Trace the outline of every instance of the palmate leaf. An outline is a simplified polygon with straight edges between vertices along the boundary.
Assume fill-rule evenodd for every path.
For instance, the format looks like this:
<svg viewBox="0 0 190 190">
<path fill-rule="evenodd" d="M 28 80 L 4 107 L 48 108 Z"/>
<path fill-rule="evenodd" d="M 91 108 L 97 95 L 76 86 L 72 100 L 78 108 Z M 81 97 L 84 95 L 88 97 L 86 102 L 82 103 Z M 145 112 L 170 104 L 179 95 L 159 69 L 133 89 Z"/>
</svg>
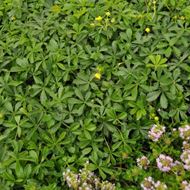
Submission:
<svg viewBox="0 0 190 190">
<path fill-rule="evenodd" d="M 147 101 L 151 102 L 154 101 L 160 96 L 161 92 L 159 91 L 156 91 L 148 93 L 147 97 Z"/>
<path fill-rule="evenodd" d="M 168 106 L 168 102 L 167 98 L 164 93 L 162 93 L 160 99 L 160 103 L 162 108 L 166 109 Z"/>
<path fill-rule="evenodd" d="M 161 152 L 170 156 L 174 159 L 180 159 L 182 140 L 175 136 L 175 132 L 167 133 L 174 127 L 190 123 L 190 119 L 188 110 L 190 97 L 189 81 L 190 77 L 190 61 L 189 0 L 175 0 L 151 1 L 147 3 L 140 1 L 109 0 L 105 2 L 94 0 L 73 0 L 69 1 L 41 0 L 36 1 L 12 0 L 0 0 L 0 126 L 0 189 L 11 190 L 29 190 L 36 189 L 53 190 L 70 189 L 66 183 L 62 183 L 62 174 L 67 168 L 76 171 L 89 159 L 91 168 L 100 179 L 104 178 L 116 184 L 116 189 L 141 189 L 140 185 L 147 175 L 167 184 L 168 189 L 180 189 L 180 181 L 190 179 L 189 173 L 184 170 L 184 176 L 180 174 L 180 180 L 176 183 L 176 175 L 172 172 L 161 172 L 153 163 Z M 160 124 L 166 126 L 166 131 L 158 142 L 152 142 L 148 137 L 148 132 L 153 124 Z M 144 155 L 152 161 L 146 171 L 137 167 L 136 159 Z M 99 71 L 101 75 L 101 79 L 95 79 L 95 75 Z"/>
<path fill-rule="evenodd" d="M 114 91 L 111 96 L 111 100 L 115 102 L 122 102 L 123 100 L 122 96 L 121 91 L 122 90 L 118 89 Z"/>
</svg>

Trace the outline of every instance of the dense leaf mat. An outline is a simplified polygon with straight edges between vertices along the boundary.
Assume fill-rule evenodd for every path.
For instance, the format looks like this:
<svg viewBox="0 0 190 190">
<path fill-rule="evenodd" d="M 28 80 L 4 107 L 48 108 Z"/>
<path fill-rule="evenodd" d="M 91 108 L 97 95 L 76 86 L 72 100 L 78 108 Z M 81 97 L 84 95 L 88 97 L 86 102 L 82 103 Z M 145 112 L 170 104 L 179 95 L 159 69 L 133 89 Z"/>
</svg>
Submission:
<svg viewBox="0 0 190 190">
<path fill-rule="evenodd" d="M 82 167 L 86 161 L 90 160 L 90 170 L 94 170 L 101 178 L 111 181 L 117 184 L 118 189 L 138 189 L 144 174 L 139 173 L 136 167 L 136 159 L 141 153 L 150 151 L 147 140 L 147 130 L 156 122 L 163 123 L 168 130 L 182 123 L 189 122 L 190 104 L 190 4 L 189 0 L 130 0 L 69 0 L 0 0 L 0 189 L 6 190 L 13 189 L 25 190 L 40 189 L 67 189 L 62 182 L 62 172 L 68 167 L 76 170 Z"/>
</svg>

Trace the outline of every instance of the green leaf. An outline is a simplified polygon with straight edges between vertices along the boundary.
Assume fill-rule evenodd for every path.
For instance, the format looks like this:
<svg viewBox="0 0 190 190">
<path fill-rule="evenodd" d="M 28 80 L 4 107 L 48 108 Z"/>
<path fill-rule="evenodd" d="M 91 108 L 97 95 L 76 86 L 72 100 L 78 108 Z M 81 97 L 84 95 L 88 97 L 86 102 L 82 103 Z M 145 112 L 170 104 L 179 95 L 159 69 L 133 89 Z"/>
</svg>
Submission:
<svg viewBox="0 0 190 190">
<path fill-rule="evenodd" d="M 93 139 L 92 138 L 89 132 L 85 130 L 84 133 L 85 137 L 89 140 Z"/>
<path fill-rule="evenodd" d="M 80 100 L 84 100 L 84 98 L 81 92 L 77 87 L 75 90 L 76 97 L 77 96 Z"/>
<path fill-rule="evenodd" d="M 85 128 L 89 131 L 93 131 L 96 130 L 96 125 L 92 124 L 87 124 L 89 125 Z"/>
<path fill-rule="evenodd" d="M 148 93 L 147 97 L 147 101 L 151 102 L 157 99 L 159 96 L 161 92 L 159 91 L 156 91 Z"/>
<path fill-rule="evenodd" d="M 40 100 L 43 105 L 47 100 L 47 96 L 45 90 L 42 90 L 42 91 L 40 95 Z"/>
<path fill-rule="evenodd" d="M 123 100 L 122 96 L 121 91 L 122 90 L 119 89 L 115 90 L 111 96 L 111 100 L 115 102 L 122 102 Z"/>
<path fill-rule="evenodd" d="M 11 112 L 13 112 L 13 108 L 11 102 L 6 102 L 4 105 L 7 110 Z"/>
<path fill-rule="evenodd" d="M 179 65 L 182 69 L 190 73 L 190 66 L 184 63 L 183 63 Z"/>
<path fill-rule="evenodd" d="M 166 109 L 168 106 L 168 101 L 164 93 L 162 93 L 160 99 L 160 104 L 162 108 Z"/>
<path fill-rule="evenodd" d="M 90 153 L 92 149 L 93 148 L 89 147 L 82 150 L 82 155 L 84 156 Z"/>
</svg>

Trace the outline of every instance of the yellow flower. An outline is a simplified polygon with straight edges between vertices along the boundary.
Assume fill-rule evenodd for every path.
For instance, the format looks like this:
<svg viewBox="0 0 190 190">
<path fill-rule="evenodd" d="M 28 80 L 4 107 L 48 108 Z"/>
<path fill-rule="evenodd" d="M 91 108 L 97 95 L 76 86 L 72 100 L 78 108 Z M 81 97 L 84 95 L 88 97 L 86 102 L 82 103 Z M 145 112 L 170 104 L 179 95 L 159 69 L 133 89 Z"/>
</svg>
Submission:
<svg viewBox="0 0 190 190">
<path fill-rule="evenodd" d="M 185 17 L 183 16 L 180 17 L 181 20 L 185 20 Z"/>
<path fill-rule="evenodd" d="M 147 27 L 145 30 L 148 34 L 150 32 L 150 28 Z"/>
<path fill-rule="evenodd" d="M 111 23 L 114 23 L 115 22 L 115 18 L 112 18 L 111 21 Z"/>
<path fill-rule="evenodd" d="M 98 73 L 95 73 L 94 77 L 99 80 L 101 79 L 101 73 L 97 72 Z"/>
<path fill-rule="evenodd" d="M 95 27 L 95 24 L 93 23 L 90 24 L 91 27 Z"/>
<path fill-rule="evenodd" d="M 110 11 L 106 12 L 106 16 L 108 16 L 108 17 L 112 14 L 109 12 Z"/>
<path fill-rule="evenodd" d="M 95 18 L 95 20 L 100 22 L 101 20 L 102 22 L 102 18 L 103 17 L 99 16 Z"/>
<path fill-rule="evenodd" d="M 60 13 L 61 9 L 61 7 L 57 5 L 53 5 L 51 9 L 52 9 L 52 12 L 56 13 Z"/>
<path fill-rule="evenodd" d="M 11 18 L 12 21 L 16 20 L 16 18 L 17 17 L 13 16 Z"/>
</svg>

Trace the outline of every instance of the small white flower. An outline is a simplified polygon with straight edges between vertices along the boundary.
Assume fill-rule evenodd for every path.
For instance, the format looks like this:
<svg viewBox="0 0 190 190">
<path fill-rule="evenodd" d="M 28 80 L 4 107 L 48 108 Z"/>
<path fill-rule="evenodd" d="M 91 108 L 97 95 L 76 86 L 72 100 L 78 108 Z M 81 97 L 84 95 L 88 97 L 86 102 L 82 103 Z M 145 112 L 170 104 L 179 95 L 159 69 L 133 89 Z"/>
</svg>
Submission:
<svg viewBox="0 0 190 190">
<path fill-rule="evenodd" d="M 190 125 L 186 125 L 183 127 L 179 127 L 180 136 L 182 139 L 189 140 L 190 138 Z"/>
<path fill-rule="evenodd" d="M 150 162 L 146 156 L 142 156 L 141 158 L 137 158 L 137 165 L 141 168 L 147 169 L 147 168 L 150 163 Z"/>
</svg>

